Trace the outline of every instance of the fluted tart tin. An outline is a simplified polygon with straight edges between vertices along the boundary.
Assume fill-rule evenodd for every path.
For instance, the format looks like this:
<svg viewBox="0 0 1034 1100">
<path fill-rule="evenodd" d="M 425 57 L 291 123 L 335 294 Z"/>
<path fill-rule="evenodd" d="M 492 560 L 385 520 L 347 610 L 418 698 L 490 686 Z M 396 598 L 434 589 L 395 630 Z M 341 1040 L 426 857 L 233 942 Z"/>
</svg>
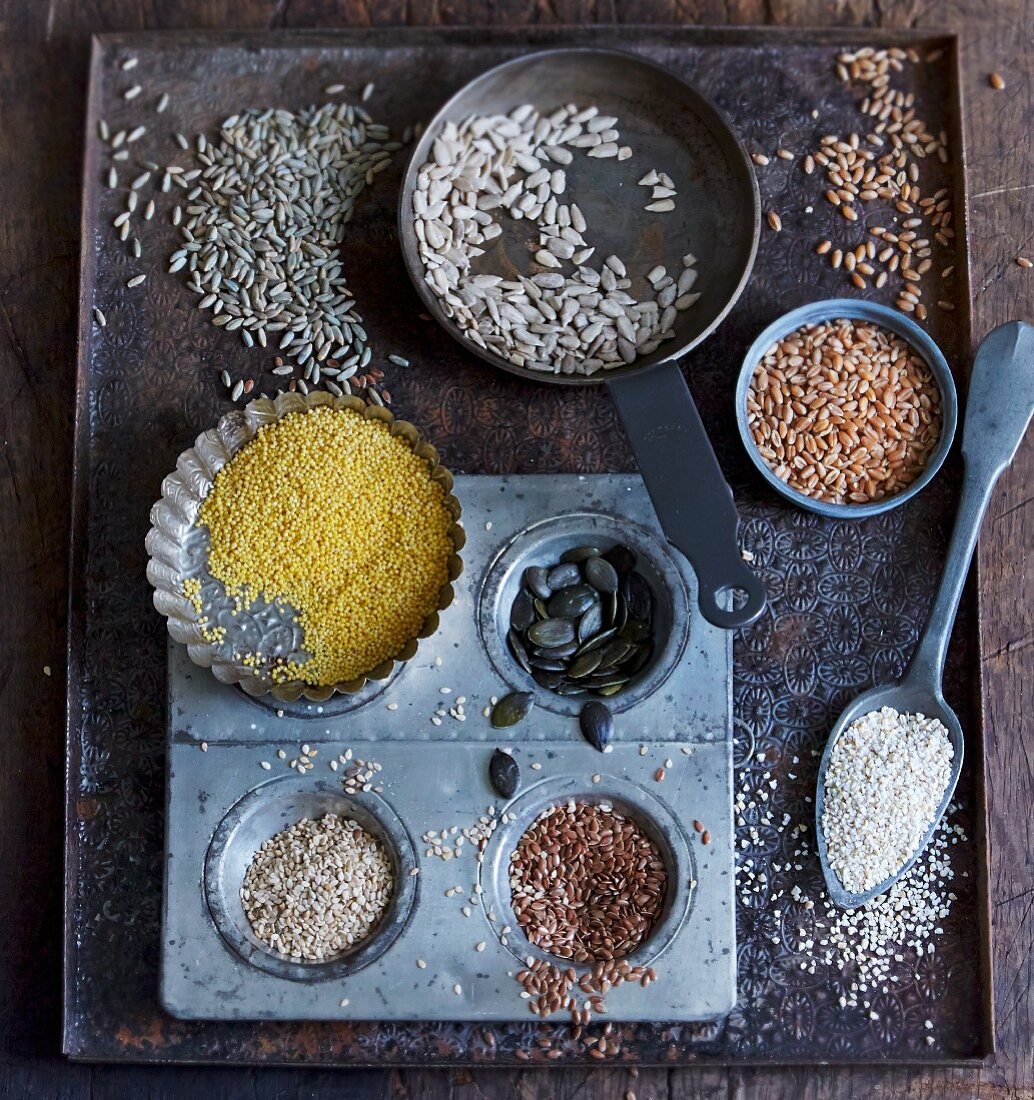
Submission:
<svg viewBox="0 0 1034 1100">
<path fill-rule="evenodd" d="M 398 665 L 414 657 L 420 641 L 438 630 L 439 614 L 454 601 L 453 583 L 462 570 L 461 551 L 466 536 L 459 522 L 461 507 L 453 492 L 452 474 L 440 464 L 437 452 L 410 422 L 397 420 L 387 408 L 368 405 L 353 396 L 284 393 L 274 399 L 261 398 L 222 417 L 216 427 L 197 436 L 194 446 L 180 455 L 174 472 L 163 479 L 161 497 L 150 510 L 151 528 L 144 543 L 149 555 L 147 576 L 154 589 L 154 607 L 166 617 L 170 636 L 185 645 L 192 662 L 210 669 L 222 683 L 237 684 L 251 696 L 270 694 L 281 702 L 301 698 L 324 702 L 336 692 L 348 694 L 360 691 L 369 680 L 386 680 Z M 325 685 L 313 685 L 293 676 L 276 675 L 279 669 L 294 670 L 306 660 L 305 637 L 294 607 L 261 593 L 245 607 L 209 570 L 209 535 L 198 517 L 219 473 L 237 453 L 258 437 L 260 429 L 291 415 L 320 409 L 348 412 L 386 425 L 392 436 L 402 439 L 428 465 L 430 478 L 442 486 L 444 507 L 452 519 L 448 534 L 453 550 L 447 561 L 447 582 L 440 587 L 435 609 L 426 615 L 417 632 L 398 652 L 352 678 Z M 376 471 L 357 471 L 358 476 L 376 476 Z"/>
</svg>

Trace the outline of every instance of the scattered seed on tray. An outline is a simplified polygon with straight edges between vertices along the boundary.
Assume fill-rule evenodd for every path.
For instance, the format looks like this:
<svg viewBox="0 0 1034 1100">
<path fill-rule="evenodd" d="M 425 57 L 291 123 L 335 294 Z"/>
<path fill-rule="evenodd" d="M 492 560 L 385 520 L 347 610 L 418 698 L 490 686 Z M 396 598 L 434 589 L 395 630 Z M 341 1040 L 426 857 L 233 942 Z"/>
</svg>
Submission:
<svg viewBox="0 0 1034 1100">
<path fill-rule="evenodd" d="M 781 480 L 804 495 L 836 503 L 863 503 L 880 499 L 906 488 L 922 472 L 941 435 L 940 391 L 926 363 L 904 340 L 871 324 L 840 319 L 829 323 L 805 326 L 774 344 L 757 365 L 747 396 L 748 426 L 761 457 Z"/>
<path fill-rule="evenodd" d="M 897 300 L 898 308 L 922 321 L 928 316 L 927 306 L 920 300 L 919 282 L 932 265 L 933 244 L 948 248 L 954 236 L 952 202 L 945 186 L 928 196 L 921 194 L 921 166 L 929 159 L 948 163 L 948 138 L 944 130 L 934 134 L 916 114 L 913 95 L 892 86 L 893 76 L 921 59 L 914 49 L 881 49 L 865 48 L 836 55 L 837 76 L 846 84 L 862 87 L 866 92 L 859 104 L 861 122 L 856 132 L 823 135 L 817 148 L 805 155 L 802 169 L 809 175 L 820 167 L 827 187 L 825 197 L 844 220 L 857 222 L 862 206 L 880 204 L 887 212 L 887 224 L 903 219 L 902 225 L 871 227 L 869 242 L 848 241 L 830 255 L 831 266 L 841 268 L 841 260 L 851 255 L 874 270 L 864 273 L 845 263 L 846 276 L 859 290 L 868 288 L 870 276 L 876 288 L 882 288 L 892 276 L 907 284 Z"/>
<path fill-rule="evenodd" d="M 509 872 L 514 914 L 531 942 L 556 956 L 579 963 L 621 960 L 650 936 L 662 908 L 667 888 L 667 871 L 659 850 L 635 821 L 601 805 L 570 801 L 544 811 L 520 838 L 510 858 Z"/>
<path fill-rule="evenodd" d="M 495 749 L 489 761 L 489 777 L 492 786 L 500 797 L 504 799 L 511 799 L 516 793 L 520 784 L 520 768 L 513 755 L 501 749 Z"/>
<path fill-rule="evenodd" d="M 624 159 L 626 148 L 603 138 L 616 130 L 618 119 L 600 115 L 596 107 L 564 107 L 544 116 L 525 103 L 506 115 L 474 116 L 459 123 L 447 122 L 432 144 L 431 159 L 420 168 L 413 197 L 414 224 L 427 285 L 467 339 L 516 365 L 539 372 L 589 375 L 629 364 L 673 337 L 678 314 L 695 303 L 700 294 L 678 285 L 683 276 L 665 274 L 639 298 L 632 296 L 633 281 L 620 258 L 612 255 L 596 268 L 587 265 L 596 247 L 584 236 L 589 230 L 584 215 L 568 191 L 567 169 L 576 153 Z M 493 271 L 494 244 L 504 231 L 500 216 L 528 223 L 529 235 L 534 234 L 527 273 L 508 278 Z M 674 194 L 671 178 L 653 171 L 642 179 L 650 180 Z M 646 206 L 649 212 L 673 210 L 675 201 L 668 196 Z"/>
<path fill-rule="evenodd" d="M 572 1037 L 577 1041 L 580 1037 L 582 1028 L 590 1023 L 593 1013 L 602 1014 L 606 1012 L 605 997 L 626 982 L 635 982 L 645 988 L 657 980 L 657 971 L 652 967 L 634 966 L 623 960 L 597 961 L 593 967 L 579 978 L 573 967 L 562 968 L 548 961 L 526 956 L 525 967 L 515 975 L 523 990 L 521 996 L 528 1001 L 530 1012 L 542 1018 L 561 1010 L 569 1012 L 575 1031 Z M 613 1057 L 621 1052 L 620 1038 L 610 1038 L 606 1028 L 604 1036 L 590 1044 L 590 1055 L 598 1058 Z"/>
<path fill-rule="evenodd" d="M 1034 268 L 1034 261 L 1024 256 L 1017 256 L 1015 261 L 1018 266 L 1028 269 Z"/>
<path fill-rule="evenodd" d="M 390 162 L 392 153 L 402 147 L 361 108 L 345 104 L 330 104 L 293 113 L 284 110 L 244 111 L 225 120 L 214 142 L 198 137 L 198 169 L 175 176 L 180 185 L 190 185 L 186 222 L 181 226 L 182 246 L 170 255 L 170 271 L 184 270 L 188 286 L 200 299 L 212 296 L 212 323 L 249 336 L 263 346 L 275 340 L 299 366 L 339 362 L 366 351 L 367 335 L 346 282 L 339 247 L 360 194 Z"/>
<path fill-rule="evenodd" d="M 516 725 L 526 717 L 534 705 L 533 695 L 529 692 L 515 692 L 507 695 L 493 705 L 491 713 L 491 723 L 494 728 L 506 728 Z"/>
<path fill-rule="evenodd" d="M 821 826 L 827 846 L 829 863 L 847 891 L 858 893 L 872 888 L 900 869 L 915 851 L 924 831 L 931 824 L 949 779 L 953 752 L 946 728 L 939 720 L 886 708 L 862 716 L 841 733 L 833 746 L 825 778 L 825 802 Z"/>
<path fill-rule="evenodd" d="M 240 892 L 242 904 L 255 935 L 270 948 L 289 958 L 318 962 L 333 957 L 365 940 L 383 917 L 394 891 L 392 864 L 381 842 L 352 820 L 329 813 L 317 821 L 303 819 L 264 842 L 248 866 Z"/>
<path fill-rule="evenodd" d="M 1001 74 L 997 72 L 992 72 L 988 78 L 989 83 L 992 88 L 996 90 L 1001 90 L 1005 88 L 1005 81 Z"/>
</svg>

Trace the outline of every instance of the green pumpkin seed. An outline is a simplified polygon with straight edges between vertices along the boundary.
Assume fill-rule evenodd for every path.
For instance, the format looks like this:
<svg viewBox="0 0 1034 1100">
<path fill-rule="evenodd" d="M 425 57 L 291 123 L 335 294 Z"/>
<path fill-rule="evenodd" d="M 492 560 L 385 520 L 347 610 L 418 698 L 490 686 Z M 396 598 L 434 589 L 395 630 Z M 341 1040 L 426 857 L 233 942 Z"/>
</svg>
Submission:
<svg viewBox="0 0 1034 1100">
<path fill-rule="evenodd" d="M 599 556 L 601 552 L 599 548 L 589 545 L 584 545 L 569 549 L 560 558 L 561 563 L 581 563 L 595 556 Z"/>
<path fill-rule="evenodd" d="M 575 564 L 560 564 L 548 572 L 548 585 L 554 592 L 565 587 L 578 584 L 583 580 L 580 568 Z"/>
<path fill-rule="evenodd" d="M 576 636 L 575 628 L 572 622 L 565 619 L 546 618 L 532 625 L 527 632 L 527 638 L 535 645 L 544 647 L 559 646 L 564 645 L 574 640 Z"/>
<path fill-rule="evenodd" d="M 533 601 L 533 606 L 538 617 L 543 619 L 548 618 L 548 613 L 546 607 L 546 602 L 540 598 L 535 598 Z"/>
<path fill-rule="evenodd" d="M 617 632 L 614 628 L 610 628 L 599 633 L 587 642 L 580 646 L 576 654 L 579 655 L 589 652 L 601 647 L 615 636 Z"/>
<path fill-rule="evenodd" d="M 548 601 L 547 609 L 551 618 L 569 619 L 579 617 L 599 600 L 596 590 L 588 585 L 576 585 L 563 588 Z"/>
<path fill-rule="evenodd" d="M 567 668 L 566 662 L 553 658 L 542 657 L 531 655 L 529 660 L 533 668 L 553 672 L 565 672 Z"/>
<path fill-rule="evenodd" d="M 517 631 L 511 628 L 507 636 L 507 640 L 512 653 L 520 667 L 527 672 L 531 673 L 531 666 L 529 662 L 529 657 L 525 647 Z"/>
<path fill-rule="evenodd" d="M 548 690 L 555 691 L 564 683 L 564 676 L 559 672 L 535 668 L 532 672 L 532 677 L 538 685 Z"/>
<path fill-rule="evenodd" d="M 611 697 L 616 695 L 624 689 L 626 683 L 622 682 L 597 689 L 596 693 L 601 696 L 606 697 Z"/>
<path fill-rule="evenodd" d="M 627 658 L 634 648 L 633 644 L 620 639 L 616 639 L 602 650 L 600 666 L 612 669 L 623 662 Z"/>
<path fill-rule="evenodd" d="M 636 647 L 634 654 L 625 662 L 625 671 L 634 676 L 646 666 L 653 654 L 653 648 L 652 644 L 644 644 Z"/>
<path fill-rule="evenodd" d="M 633 571 L 637 564 L 637 556 L 633 550 L 623 544 L 617 544 L 601 556 L 615 569 L 619 577 L 625 577 Z"/>
<path fill-rule="evenodd" d="M 611 742 L 614 730 L 614 720 L 611 711 L 602 703 L 590 701 L 582 708 L 579 717 L 579 723 L 581 731 L 586 740 L 598 751 L 603 752 Z"/>
<path fill-rule="evenodd" d="M 627 602 L 622 597 L 618 596 L 617 608 L 613 624 L 619 632 L 623 631 L 629 619 L 629 610 Z"/>
<path fill-rule="evenodd" d="M 652 632 L 649 626 L 640 620 L 631 618 L 620 632 L 621 636 L 632 642 L 641 642 L 651 638 Z"/>
<path fill-rule="evenodd" d="M 601 557 L 591 557 L 583 564 L 583 572 L 586 580 L 592 587 L 601 592 L 610 593 L 616 593 L 619 586 L 619 578 L 617 572 L 611 564 Z"/>
<path fill-rule="evenodd" d="M 602 629 L 602 613 L 598 602 L 593 605 L 582 615 L 577 627 L 577 637 L 580 644 L 585 643 Z"/>
<path fill-rule="evenodd" d="M 489 776 L 491 784 L 500 797 L 507 799 L 512 798 L 519 786 L 520 780 L 520 768 L 514 757 L 497 748 L 493 753 L 489 763 Z"/>
<path fill-rule="evenodd" d="M 576 651 L 578 647 L 578 641 L 574 640 L 561 646 L 549 647 L 538 647 L 535 652 L 537 656 L 552 659 L 560 660 L 572 656 Z"/>
<path fill-rule="evenodd" d="M 527 589 L 535 596 L 543 600 L 548 600 L 552 594 L 552 589 L 548 581 L 548 572 L 545 568 L 532 566 L 526 569 L 524 575 L 524 583 Z"/>
<path fill-rule="evenodd" d="M 599 668 L 602 658 L 602 652 L 599 648 L 582 654 L 571 663 L 567 670 L 569 676 L 575 679 L 579 679 L 594 672 Z"/>
<path fill-rule="evenodd" d="M 494 728 L 505 728 L 515 725 L 524 719 L 533 707 L 534 701 L 532 693 L 528 692 L 515 692 L 504 697 L 492 708 L 491 723 Z"/>
<path fill-rule="evenodd" d="M 515 599 L 511 609 L 510 626 L 516 630 L 523 632 L 535 621 L 535 609 L 533 599 L 523 588 Z"/>
<path fill-rule="evenodd" d="M 629 616 L 638 619 L 649 622 L 652 617 L 652 593 L 647 583 L 640 574 L 633 572 L 626 577 L 622 586 L 624 598 L 627 604 Z"/>
<path fill-rule="evenodd" d="M 595 688 L 610 686 L 616 684 L 626 684 L 631 677 L 623 672 L 610 671 L 612 672 L 598 672 L 586 678 L 585 683 L 589 686 Z"/>
</svg>

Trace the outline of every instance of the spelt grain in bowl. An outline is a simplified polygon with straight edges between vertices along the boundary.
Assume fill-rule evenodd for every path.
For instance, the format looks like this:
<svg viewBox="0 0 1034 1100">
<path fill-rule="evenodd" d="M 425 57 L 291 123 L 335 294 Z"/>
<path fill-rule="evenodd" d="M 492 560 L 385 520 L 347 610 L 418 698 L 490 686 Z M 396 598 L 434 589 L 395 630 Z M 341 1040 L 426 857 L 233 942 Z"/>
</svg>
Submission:
<svg viewBox="0 0 1034 1100">
<path fill-rule="evenodd" d="M 807 323 L 774 341 L 756 364 L 746 394 L 746 422 L 756 453 L 779 480 L 806 498 L 837 505 L 867 505 L 903 493 L 926 469 L 942 437 L 942 404 L 940 387 L 928 363 L 907 340 L 871 321 L 841 317 L 826 321 Z"/>
</svg>

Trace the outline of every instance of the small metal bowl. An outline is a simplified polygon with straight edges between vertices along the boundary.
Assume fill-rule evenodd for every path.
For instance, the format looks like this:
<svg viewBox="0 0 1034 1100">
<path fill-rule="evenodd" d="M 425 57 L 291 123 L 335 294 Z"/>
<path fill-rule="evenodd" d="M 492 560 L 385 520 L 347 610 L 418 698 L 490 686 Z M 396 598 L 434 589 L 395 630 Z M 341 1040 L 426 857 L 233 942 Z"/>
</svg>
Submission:
<svg viewBox="0 0 1034 1100">
<path fill-rule="evenodd" d="M 189 658 L 197 665 L 210 668 L 220 682 L 239 685 L 247 694 L 258 697 L 268 693 L 278 700 L 292 703 L 302 696 L 313 702 L 324 702 L 337 692 L 350 695 L 359 692 L 369 680 L 385 680 L 396 667 L 414 657 L 420 641 L 436 632 L 440 614 L 454 599 L 453 581 L 462 573 L 461 551 L 467 537 L 459 523 L 461 508 L 453 493 L 453 475 L 440 464 L 437 450 L 422 438 L 415 425 L 396 419 L 387 408 L 367 405 L 355 396 L 336 397 L 322 391 L 309 394 L 284 393 L 274 399 L 260 398 L 222 417 L 215 428 L 198 435 L 194 445 L 179 457 L 175 471 L 163 480 L 161 498 L 151 507 L 151 528 L 144 543 L 148 553 L 147 577 L 154 589 L 153 603 L 166 620 L 171 638 L 186 645 Z M 324 406 L 381 421 L 429 464 L 431 478 L 442 485 L 446 507 L 454 518 L 450 533 L 454 548 L 448 564 L 448 579 L 439 592 L 436 610 L 429 613 L 417 634 L 396 654 L 351 681 L 315 686 L 298 681 L 275 682 L 268 669 L 247 665 L 227 654 L 227 647 L 207 640 L 202 630 L 198 613 L 183 591 L 184 580 L 202 575 L 206 569 L 207 545 L 194 522 L 219 470 L 267 424 L 293 413 L 306 413 Z M 287 626 L 272 606 L 250 617 L 233 617 L 238 639 L 245 629 L 263 639 L 301 628 Z M 283 656 L 298 640 L 277 642 Z"/>
<path fill-rule="evenodd" d="M 912 498 L 928 484 L 939 470 L 951 448 L 957 426 L 958 398 L 952 374 L 943 353 L 931 337 L 914 322 L 896 310 L 880 304 L 853 299 L 825 299 L 797 308 L 783 315 L 762 331 L 745 354 L 736 389 L 736 417 L 740 436 L 750 458 L 768 484 L 784 497 L 803 509 L 828 517 L 840 519 L 857 519 L 884 513 Z M 749 429 L 747 413 L 747 395 L 756 367 L 774 343 L 805 325 L 833 321 L 837 318 L 874 323 L 902 338 L 923 358 L 937 382 L 941 398 L 941 433 L 939 441 L 922 473 L 905 489 L 881 500 L 862 504 L 839 504 L 816 500 L 797 491 L 780 479 L 759 453 Z"/>
</svg>

